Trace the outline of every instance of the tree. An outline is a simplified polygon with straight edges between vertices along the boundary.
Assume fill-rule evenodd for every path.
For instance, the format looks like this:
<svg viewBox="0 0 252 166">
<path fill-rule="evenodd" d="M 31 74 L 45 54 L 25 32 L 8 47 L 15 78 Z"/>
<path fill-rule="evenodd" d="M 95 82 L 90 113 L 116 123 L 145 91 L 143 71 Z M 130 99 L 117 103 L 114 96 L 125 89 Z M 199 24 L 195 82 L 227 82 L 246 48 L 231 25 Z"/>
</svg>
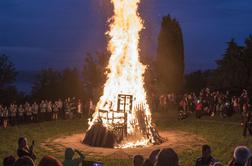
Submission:
<svg viewBox="0 0 252 166">
<path fill-rule="evenodd" d="M 250 34 L 250 36 L 246 38 L 245 43 L 245 47 L 243 51 L 244 57 L 243 55 L 243 59 L 245 63 L 247 77 L 248 77 L 247 81 L 246 85 L 247 83 L 247 89 L 249 86 L 251 90 L 252 84 L 252 37 Z"/>
<path fill-rule="evenodd" d="M 159 93 L 170 92 L 177 92 L 181 90 L 183 85 L 184 71 L 184 53 L 183 38 L 181 29 L 179 24 L 177 20 L 173 19 L 169 16 L 165 16 L 162 21 L 161 28 L 158 39 L 158 46 L 156 59 L 155 66 L 157 74 L 156 76 L 157 82 L 157 90 L 161 92 Z"/>
<path fill-rule="evenodd" d="M 216 79 L 215 77 L 218 86 L 223 89 L 227 89 L 236 88 L 241 89 L 245 87 L 246 87 L 248 76 L 245 62 L 244 60 L 243 47 L 237 45 L 237 43 L 232 39 L 229 43 L 228 41 L 228 46 L 224 54 L 222 59 L 216 61 L 217 65 L 217 71 Z"/>
<path fill-rule="evenodd" d="M 32 96 L 36 99 L 42 100 L 47 99 L 53 100 L 61 97 L 63 89 L 61 89 L 62 78 L 61 73 L 55 70 L 51 69 L 43 69 L 45 70 L 41 70 L 39 74 L 38 73 L 37 78 L 33 85 L 32 90 Z"/>
<path fill-rule="evenodd" d="M 5 86 L 8 86 L 15 81 L 15 80 L 17 73 L 15 67 L 12 62 L 11 63 L 7 56 L 3 54 L 4 55 L 0 55 L 0 89 L 3 89 L 7 87 Z"/>
<path fill-rule="evenodd" d="M 107 78 L 106 73 L 109 72 L 106 67 L 107 67 L 108 62 L 109 58 L 109 53 L 101 53 L 97 52 L 97 53 L 93 55 L 88 53 L 86 56 L 84 63 L 82 74 L 83 74 L 85 94 L 87 97 L 97 101 L 100 96 L 102 95 L 103 89 L 106 79 Z"/>
<path fill-rule="evenodd" d="M 62 74 L 62 82 L 59 86 L 61 87 L 62 91 L 62 97 L 66 98 L 68 97 L 72 97 L 83 98 L 83 94 L 84 95 L 82 82 L 81 80 L 78 72 L 77 69 L 72 69 L 68 68 L 64 70 Z"/>
</svg>

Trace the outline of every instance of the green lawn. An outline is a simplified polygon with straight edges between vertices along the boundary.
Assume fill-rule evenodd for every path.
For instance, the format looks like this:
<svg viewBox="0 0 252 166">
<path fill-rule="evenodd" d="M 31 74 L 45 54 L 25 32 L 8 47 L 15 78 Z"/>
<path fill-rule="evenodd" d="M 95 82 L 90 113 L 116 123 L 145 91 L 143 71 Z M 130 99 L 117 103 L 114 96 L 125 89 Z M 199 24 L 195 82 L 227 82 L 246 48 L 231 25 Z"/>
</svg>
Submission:
<svg viewBox="0 0 252 166">
<path fill-rule="evenodd" d="M 152 115 L 158 126 L 162 130 L 177 130 L 189 132 L 196 134 L 206 139 L 213 150 L 213 156 L 221 161 L 226 164 L 232 157 L 232 153 L 234 148 L 238 145 L 246 145 L 252 149 L 252 137 L 242 137 L 242 128 L 239 124 L 239 116 L 237 115 L 229 119 L 224 119 L 224 120 L 217 118 L 205 117 L 197 121 L 193 116 L 183 121 L 179 121 L 177 120 L 175 111 L 170 111 L 166 113 L 159 113 Z M 34 139 L 37 145 L 35 149 L 37 156 L 41 157 L 47 154 L 56 155 L 48 152 L 40 147 L 39 144 L 44 141 L 48 138 L 55 137 L 77 133 L 84 132 L 87 125 L 86 119 L 79 120 L 70 120 L 46 122 L 33 124 L 23 125 L 16 127 L 11 127 L 7 129 L 0 129 L 0 157 L 1 161 L 6 155 L 15 154 L 17 146 L 17 141 L 18 137 L 22 136 L 26 136 L 30 141 Z M 178 154 L 179 155 L 181 166 L 190 166 L 194 165 L 194 161 L 200 154 L 200 149 L 191 149 Z M 106 166 L 107 165 L 131 165 L 131 160 L 123 160 L 100 158 L 99 160 L 104 162 Z M 64 156 L 59 156 L 55 155 L 61 160 Z"/>
</svg>

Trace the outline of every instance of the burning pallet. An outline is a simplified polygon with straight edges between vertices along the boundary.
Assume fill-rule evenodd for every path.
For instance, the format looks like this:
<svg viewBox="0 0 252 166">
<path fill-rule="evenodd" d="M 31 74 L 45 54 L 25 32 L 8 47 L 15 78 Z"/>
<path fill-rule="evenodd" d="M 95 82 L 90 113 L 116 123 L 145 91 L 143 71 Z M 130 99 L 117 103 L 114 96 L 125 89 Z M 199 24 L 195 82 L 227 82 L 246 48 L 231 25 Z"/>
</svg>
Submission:
<svg viewBox="0 0 252 166">
<path fill-rule="evenodd" d="M 82 143 L 92 146 L 99 147 L 105 147 L 112 148 L 121 143 L 121 142 L 129 137 L 127 130 L 128 120 L 128 114 L 132 113 L 133 105 L 133 97 L 134 96 L 130 95 L 118 94 L 117 111 L 111 110 L 99 110 L 98 114 L 98 118 L 94 125 L 88 130 Z M 139 132 L 153 143 L 161 144 L 163 140 L 159 135 L 157 130 L 153 127 L 148 127 L 147 120 L 144 112 L 143 107 L 140 106 L 133 109 L 136 109 L 138 128 L 139 128 Z M 104 122 L 110 126 L 105 127 Z M 132 134 L 131 137 L 135 137 Z"/>
</svg>

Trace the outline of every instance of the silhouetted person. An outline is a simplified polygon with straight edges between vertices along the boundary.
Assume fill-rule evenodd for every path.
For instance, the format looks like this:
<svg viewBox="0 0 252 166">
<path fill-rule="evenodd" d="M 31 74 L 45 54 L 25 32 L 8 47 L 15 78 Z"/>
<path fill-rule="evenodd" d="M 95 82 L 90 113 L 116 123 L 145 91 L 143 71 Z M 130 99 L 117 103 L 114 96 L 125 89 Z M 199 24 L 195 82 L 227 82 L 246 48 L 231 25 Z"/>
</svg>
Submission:
<svg viewBox="0 0 252 166">
<path fill-rule="evenodd" d="M 28 156 L 22 156 L 24 157 L 20 157 L 14 164 L 14 166 L 35 166 L 35 165 L 32 159 Z"/>
<path fill-rule="evenodd" d="M 154 165 L 156 163 L 158 156 L 158 155 L 160 151 L 160 149 L 158 149 L 153 151 L 152 151 L 149 157 L 149 158 L 152 162 Z"/>
<path fill-rule="evenodd" d="M 154 165 L 150 159 L 146 159 L 143 164 L 143 166 L 154 166 Z"/>
<path fill-rule="evenodd" d="M 162 150 L 159 155 L 158 158 L 156 166 L 179 166 L 179 161 L 178 156 L 174 150 L 170 148 L 166 148 Z"/>
<path fill-rule="evenodd" d="M 235 148 L 233 156 L 233 160 L 230 162 L 229 166 L 245 166 L 245 164 L 250 156 L 251 154 L 249 149 L 245 146 L 239 146 Z"/>
<path fill-rule="evenodd" d="M 11 155 L 12 156 L 5 157 L 3 160 L 3 166 L 13 166 L 16 160 L 15 157 Z"/>
<path fill-rule="evenodd" d="M 31 146 L 29 148 L 27 141 L 28 140 L 24 137 L 20 137 L 18 141 L 18 146 L 17 153 L 18 157 L 28 156 L 33 160 L 37 159 L 36 158 L 36 156 L 33 151 L 34 145 L 34 141 L 33 141 Z"/>
<path fill-rule="evenodd" d="M 133 162 L 133 166 L 142 166 L 144 162 L 144 157 L 141 155 L 138 155 L 134 156 Z"/>
<path fill-rule="evenodd" d="M 214 163 L 215 161 L 215 160 L 211 155 L 211 149 L 209 145 L 203 145 L 202 148 L 202 156 L 200 157 L 196 160 L 196 164 L 194 165 L 199 166 L 209 166 L 209 165 Z"/>
<path fill-rule="evenodd" d="M 61 162 L 59 160 L 52 156 L 44 156 L 40 161 L 38 165 L 39 166 L 63 166 Z"/>
<path fill-rule="evenodd" d="M 85 157 L 81 152 L 77 150 L 73 150 L 72 148 L 66 148 L 65 153 L 65 158 L 63 162 L 63 166 L 79 166 L 80 162 L 81 164 L 82 162 L 83 161 Z M 75 152 L 80 156 L 77 158 L 73 158 L 75 153 Z"/>
<path fill-rule="evenodd" d="M 246 166 L 252 166 L 252 156 L 250 156 L 245 165 Z"/>
</svg>

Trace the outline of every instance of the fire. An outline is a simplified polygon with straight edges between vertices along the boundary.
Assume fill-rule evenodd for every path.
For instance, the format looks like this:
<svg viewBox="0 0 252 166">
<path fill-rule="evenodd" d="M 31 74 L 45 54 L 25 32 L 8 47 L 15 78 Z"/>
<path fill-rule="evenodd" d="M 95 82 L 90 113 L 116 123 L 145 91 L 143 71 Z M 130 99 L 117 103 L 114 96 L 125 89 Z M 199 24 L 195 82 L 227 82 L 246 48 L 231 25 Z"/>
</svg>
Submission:
<svg viewBox="0 0 252 166">
<path fill-rule="evenodd" d="M 101 119 L 103 124 L 107 128 L 113 128 L 112 123 L 110 119 L 114 116 L 116 117 L 125 116 L 120 113 L 116 113 L 118 106 L 118 94 L 125 94 L 133 96 L 132 106 L 132 110 L 131 112 L 128 104 L 127 109 L 127 135 L 133 136 L 133 139 L 125 139 L 118 147 L 122 148 L 146 145 L 153 141 L 153 137 L 150 131 L 152 121 L 151 114 L 146 98 L 146 93 L 144 87 L 144 74 L 146 66 L 141 63 L 139 59 L 139 50 L 138 46 L 140 37 L 139 33 L 143 28 L 143 22 L 138 13 L 138 7 L 141 0 L 110 0 L 114 7 L 114 14 L 110 21 L 109 31 L 106 34 L 109 35 L 110 39 L 108 46 L 108 50 L 112 53 L 107 68 L 108 68 L 107 79 L 105 84 L 103 94 L 98 101 L 92 120 L 89 121 L 89 128 L 99 119 Z M 143 110 L 144 119 L 143 123 L 145 124 L 147 135 L 140 131 L 140 122 L 137 116 L 139 110 Z M 122 119 L 113 120 L 113 124 L 122 123 Z M 107 110 L 106 115 L 99 113 L 99 110 Z"/>
</svg>

